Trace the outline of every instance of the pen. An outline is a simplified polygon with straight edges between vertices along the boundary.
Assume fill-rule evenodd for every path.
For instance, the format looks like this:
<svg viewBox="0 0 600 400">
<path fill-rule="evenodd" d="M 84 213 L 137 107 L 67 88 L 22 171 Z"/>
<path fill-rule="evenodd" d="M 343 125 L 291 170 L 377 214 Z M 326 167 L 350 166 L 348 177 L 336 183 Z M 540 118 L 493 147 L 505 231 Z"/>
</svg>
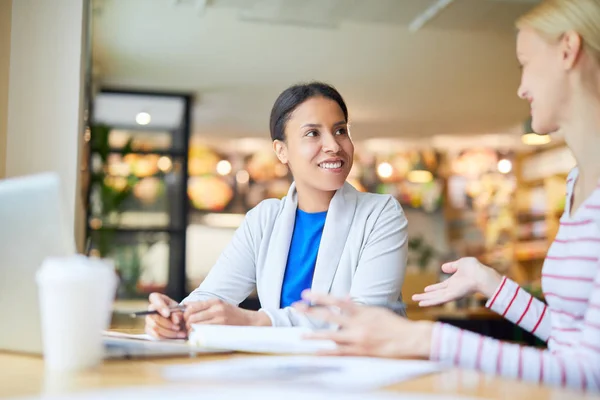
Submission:
<svg viewBox="0 0 600 400">
<path fill-rule="evenodd" d="M 155 310 L 146 310 L 148 311 L 144 311 L 134 312 L 129 314 L 132 318 L 149 315 L 159 314 L 159 311 Z M 184 305 L 179 305 L 168 309 L 172 312 L 177 311 L 182 311 L 186 310 Z"/>
</svg>

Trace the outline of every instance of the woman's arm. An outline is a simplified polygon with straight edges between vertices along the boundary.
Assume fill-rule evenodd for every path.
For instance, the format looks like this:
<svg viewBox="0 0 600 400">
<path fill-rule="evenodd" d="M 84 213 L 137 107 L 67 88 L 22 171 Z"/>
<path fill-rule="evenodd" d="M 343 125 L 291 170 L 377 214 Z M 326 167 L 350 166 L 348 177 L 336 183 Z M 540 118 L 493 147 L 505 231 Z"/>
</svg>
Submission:
<svg viewBox="0 0 600 400">
<path fill-rule="evenodd" d="M 256 210 L 251 210 L 244 219 L 241 225 L 235 232 L 232 239 L 220 255 L 201 285 L 186 298 L 184 302 L 205 300 L 215 298 L 237 305 L 251 293 L 255 285 L 256 280 L 254 243 L 255 239 L 250 225 Z"/>
<path fill-rule="evenodd" d="M 379 216 L 367 238 L 359 259 L 350 290 L 350 298 L 357 303 L 367 305 L 379 305 L 398 300 L 401 294 L 401 290 L 405 275 L 408 245 L 407 238 L 408 222 L 400 205 L 394 198 L 390 198 Z"/>
<path fill-rule="evenodd" d="M 186 321 L 194 323 L 211 323 L 253 325 L 270 325 L 270 321 L 265 314 L 240 309 L 236 307 L 251 294 L 256 284 L 256 256 L 255 252 L 260 243 L 260 232 L 261 220 L 266 214 L 260 210 L 267 205 L 263 202 L 247 213 L 241 225 L 236 231 L 231 241 L 224 250 L 200 286 L 182 301 L 190 305 L 186 311 Z"/>
<path fill-rule="evenodd" d="M 598 272 L 584 319 L 584 326 L 577 341 L 570 348 L 559 353 L 500 341 L 446 324 L 423 321 L 410 321 L 379 307 L 361 307 L 351 302 L 337 299 L 330 296 L 306 292 L 304 298 L 314 304 L 337 307 L 342 313 L 324 307 L 308 308 L 304 303 L 296 306 L 299 311 L 311 316 L 341 326 L 339 331 L 320 331 L 310 335 L 312 339 L 331 340 L 336 341 L 338 348 L 327 353 L 334 355 L 386 357 L 392 358 L 413 357 L 430 358 L 435 361 L 483 371 L 490 374 L 532 382 L 600 392 L 600 272 Z"/>
<path fill-rule="evenodd" d="M 548 340 L 550 329 L 550 318 L 547 312 L 545 304 L 522 289 L 514 281 L 502 276 L 491 268 L 480 263 L 476 258 L 467 257 L 442 265 L 443 272 L 453 275 L 445 281 L 426 287 L 423 293 L 414 295 L 412 300 L 419 301 L 419 306 L 431 306 L 446 303 L 476 293 L 481 293 L 488 299 L 486 306 L 499 314 L 545 341 Z"/>
<path fill-rule="evenodd" d="M 451 362 L 456 365 L 475 368 L 486 372 L 530 381 L 590 390 L 600 390 L 600 269 L 595 277 L 593 289 L 588 301 L 582 329 L 579 339 L 568 351 L 563 350 L 559 353 L 506 343 L 442 324 L 437 324 L 433 334 L 431 357 L 436 360 Z M 518 287 L 505 280 L 504 288 L 499 290 L 499 296 L 503 296 L 501 309 L 514 298 L 518 298 L 519 294 L 510 296 L 511 291 L 520 291 Z M 548 318 L 546 331 L 547 336 L 550 331 Z M 513 315 L 520 314 L 516 309 Z M 533 321 L 537 318 L 529 318 Z"/>
<path fill-rule="evenodd" d="M 517 283 L 506 277 L 504 277 L 495 292 L 487 301 L 486 306 L 510 321 L 544 341 L 548 341 L 550 334 L 551 327 L 550 314 L 545 303 L 534 297 L 520 287 Z"/>
</svg>

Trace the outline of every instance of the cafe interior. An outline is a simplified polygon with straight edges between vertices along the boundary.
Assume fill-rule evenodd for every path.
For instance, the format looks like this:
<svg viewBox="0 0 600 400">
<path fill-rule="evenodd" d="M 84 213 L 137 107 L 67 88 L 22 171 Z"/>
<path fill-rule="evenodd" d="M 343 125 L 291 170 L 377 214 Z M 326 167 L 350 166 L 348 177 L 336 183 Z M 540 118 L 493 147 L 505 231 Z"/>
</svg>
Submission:
<svg viewBox="0 0 600 400">
<path fill-rule="evenodd" d="M 285 197 L 292 180 L 289 170 L 276 159 L 269 134 L 269 112 L 278 94 L 292 84 L 316 80 L 335 85 L 348 104 L 351 134 L 356 151 L 348 182 L 359 191 L 392 194 L 400 203 L 408 221 L 408 260 L 402 291 L 409 319 L 441 321 L 504 340 L 542 347 L 546 344 L 485 307 L 486 299 L 475 295 L 440 306 L 421 308 L 410 298 L 426 286 L 448 278 L 439 268 L 444 262 L 472 256 L 514 280 L 541 300 L 541 267 L 564 208 L 566 175 L 576 163 L 560 136 L 539 136 L 531 130 L 528 104 L 517 96 L 520 72 L 515 55 L 515 19 L 536 4 L 537 0 L 93 0 L 82 8 L 81 102 L 75 109 L 83 122 L 77 132 L 79 155 L 72 163 L 79 173 L 75 184 L 79 247 L 89 255 L 113 260 L 120 279 L 111 326 L 141 330 L 144 320 L 126 317 L 128 312 L 146 308 L 149 293 L 162 292 L 179 301 L 201 284 L 249 210 L 265 199 Z M 512 382 L 488 383 L 477 377 L 478 395 L 497 399 Z M 4 174 L 25 172 L 27 167 L 9 156 Z M 27 148 L 8 134 L 3 154 Z M 40 158 L 58 157 L 60 147 L 30 150 Z M 255 311 L 261 306 L 254 293 L 241 306 Z M 20 0 L 13 0 L 13 35 L 16 9 Z M 43 131 L 43 124 L 29 128 Z"/>
<path fill-rule="evenodd" d="M 575 162 L 560 138 L 534 135 L 528 125 L 528 105 L 515 95 L 520 75 L 514 53 L 514 19 L 532 5 L 529 1 L 458 1 L 428 20 L 418 18 L 424 7 L 421 1 L 257 1 L 157 1 L 96 1 L 92 10 L 90 122 L 85 135 L 88 161 L 87 234 L 91 241 L 91 254 L 113 258 L 121 277 L 118 306 L 135 308 L 156 290 L 181 299 L 200 284 L 248 211 L 264 199 L 285 197 L 292 179 L 287 168 L 276 159 L 268 130 L 269 110 L 280 91 L 295 83 L 318 80 L 333 84 L 348 102 L 351 134 L 356 148 L 355 162 L 348 180 L 357 190 L 391 194 L 400 202 L 408 220 L 409 254 L 403 293 L 410 317 L 450 320 L 487 332 L 515 336 L 509 321 L 495 327 L 497 316 L 486 311 L 477 297 L 423 311 L 411 301 L 411 295 L 444 278 L 439 266 L 447 261 L 472 255 L 536 293 L 539 289 L 540 268 L 564 205 L 564 180 Z M 260 307 L 252 295 L 244 306 Z"/>
</svg>

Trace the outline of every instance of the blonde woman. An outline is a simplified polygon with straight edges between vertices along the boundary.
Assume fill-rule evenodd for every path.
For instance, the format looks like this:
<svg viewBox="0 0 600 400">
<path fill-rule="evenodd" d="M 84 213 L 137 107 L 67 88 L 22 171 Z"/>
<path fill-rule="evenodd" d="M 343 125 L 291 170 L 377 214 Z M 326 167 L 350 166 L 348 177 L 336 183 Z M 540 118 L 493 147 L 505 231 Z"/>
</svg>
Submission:
<svg viewBox="0 0 600 400">
<path fill-rule="evenodd" d="M 453 274 L 447 281 L 425 288 L 425 292 L 412 297 L 422 306 L 441 304 L 478 291 L 488 297 L 487 306 L 496 312 L 547 342 L 547 350 L 502 342 L 442 323 L 414 322 L 396 316 L 382 308 L 359 307 L 349 302 L 314 293 L 305 293 L 304 298 L 313 303 L 339 306 L 343 311 L 341 315 L 318 308 L 297 307 L 305 312 L 340 325 L 340 331 L 319 333 L 313 337 L 334 339 L 339 346 L 335 354 L 392 357 L 420 356 L 501 376 L 592 391 L 600 391 L 600 150 L 600 0 L 546 0 L 518 20 L 517 57 L 522 67 L 522 76 L 518 96 L 530 103 L 534 130 L 539 134 L 563 133 L 567 144 L 576 158 L 577 166 L 568 176 L 566 205 L 558 233 L 548 252 L 542 271 L 542 284 L 547 305 L 533 297 L 511 280 L 472 258 L 464 258 L 442 266 L 443 271 Z"/>
</svg>

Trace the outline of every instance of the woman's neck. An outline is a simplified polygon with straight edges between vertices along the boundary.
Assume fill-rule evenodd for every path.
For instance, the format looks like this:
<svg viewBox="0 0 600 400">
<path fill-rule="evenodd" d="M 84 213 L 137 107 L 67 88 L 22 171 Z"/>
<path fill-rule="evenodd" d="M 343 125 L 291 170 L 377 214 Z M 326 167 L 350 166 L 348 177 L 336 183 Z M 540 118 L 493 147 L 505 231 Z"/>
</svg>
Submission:
<svg viewBox="0 0 600 400">
<path fill-rule="evenodd" d="M 584 193 L 591 193 L 597 186 L 600 179 L 600 162 L 599 158 L 600 142 L 600 92 L 591 94 L 588 90 L 586 94 L 576 97 L 580 100 L 573 102 L 570 115 L 567 121 L 561 124 L 561 129 L 564 133 L 566 143 L 572 152 L 577 164 L 579 170 L 578 181 L 578 185 Z"/>
<path fill-rule="evenodd" d="M 300 184 L 297 181 L 296 187 L 298 198 L 298 208 L 303 211 L 309 213 L 313 213 L 327 211 L 332 198 L 335 194 L 335 191 L 324 191 L 313 188 L 306 185 Z"/>
</svg>

